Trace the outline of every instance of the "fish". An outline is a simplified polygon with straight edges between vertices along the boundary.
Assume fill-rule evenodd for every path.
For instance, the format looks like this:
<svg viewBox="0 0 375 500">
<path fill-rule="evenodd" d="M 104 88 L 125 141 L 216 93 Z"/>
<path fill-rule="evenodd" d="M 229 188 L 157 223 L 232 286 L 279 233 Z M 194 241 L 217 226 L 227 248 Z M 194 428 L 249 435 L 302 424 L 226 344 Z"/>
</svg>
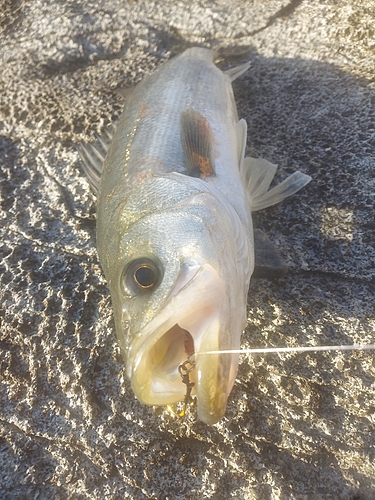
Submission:
<svg viewBox="0 0 375 500">
<path fill-rule="evenodd" d="M 239 119 L 231 83 L 249 69 L 249 62 L 222 72 L 214 62 L 216 55 L 212 49 L 192 47 L 171 59 L 145 78 L 128 93 L 122 114 L 117 122 L 92 144 L 81 145 L 80 152 L 85 172 L 97 197 L 97 247 L 100 262 L 110 290 L 117 337 L 134 394 L 144 405 L 167 406 L 195 397 L 198 419 L 209 425 L 218 423 L 225 413 L 228 399 L 238 371 L 239 352 L 241 335 L 247 323 L 247 300 L 250 282 L 255 266 L 255 249 L 252 213 L 280 202 L 305 186 L 312 178 L 298 170 L 277 186 L 269 188 L 278 167 L 265 159 L 246 157 L 247 125 L 245 119 Z"/>
</svg>

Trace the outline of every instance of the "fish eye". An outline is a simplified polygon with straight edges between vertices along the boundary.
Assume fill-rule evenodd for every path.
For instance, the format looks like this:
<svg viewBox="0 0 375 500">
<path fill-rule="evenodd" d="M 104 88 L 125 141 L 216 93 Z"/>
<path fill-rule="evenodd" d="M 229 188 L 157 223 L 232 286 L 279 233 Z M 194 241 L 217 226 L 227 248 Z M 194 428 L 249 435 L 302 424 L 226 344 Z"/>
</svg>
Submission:
<svg viewBox="0 0 375 500">
<path fill-rule="evenodd" d="M 135 282 L 139 287 L 143 289 L 147 289 L 152 288 L 155 284 L 157 280 L 157 276 L 154 268 L 144 264 L 143 264 L 135 269 L 133 277 Z"/>
<path fill-rule="evenodd" d="M 125 275 L 125 287 L 133 293 L 137 293 L 141 291 L 151 291 L 159 285 L 161 280 L 161 273 L 157 264 L 150 259 L 144 258 L 142 259 L 138 259 L 134 261 L 127 267 Z"/>
</svg>

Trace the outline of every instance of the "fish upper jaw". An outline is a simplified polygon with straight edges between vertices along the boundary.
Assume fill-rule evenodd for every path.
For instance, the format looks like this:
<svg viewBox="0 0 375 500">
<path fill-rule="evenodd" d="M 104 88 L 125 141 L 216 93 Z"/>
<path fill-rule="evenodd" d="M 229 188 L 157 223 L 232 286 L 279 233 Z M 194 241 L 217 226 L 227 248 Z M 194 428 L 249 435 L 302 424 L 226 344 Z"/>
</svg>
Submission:
<svg viewBox="0 0 375 500">
<path fill-rule="evenodd" d="M 194 383 L 193 393 L 197 396 L 198 418 L 209 424 L 215 424 L 224 414 L 228 397 L 236 376 L 238 363 L 238 355 L 223 354 L 217 355 L 205 355 L 204 352 L 232 347 L 237 348 L 237 342 L 231 345 L 230 312 L 226 298 L 227 292 L 224 282 L 215 269 L 209 263 L 202 266 L 189 266 L 180 275 L 164 306 L 155 318 L 142 329 L 132 343 L 129 352 L 127 367 L 127 372 L 135 394 L 140 401 L 146 404 L 163 406 L 183 400 L 186 393 L 186 387 L 179 372 L 179 366 L 187 360 L 192 350 L 195 355 L 195 368 L 190 374 L 190 381 Z M 233 337 L 239 341 L 242 327 L 241 331 Z"/>
</svg>

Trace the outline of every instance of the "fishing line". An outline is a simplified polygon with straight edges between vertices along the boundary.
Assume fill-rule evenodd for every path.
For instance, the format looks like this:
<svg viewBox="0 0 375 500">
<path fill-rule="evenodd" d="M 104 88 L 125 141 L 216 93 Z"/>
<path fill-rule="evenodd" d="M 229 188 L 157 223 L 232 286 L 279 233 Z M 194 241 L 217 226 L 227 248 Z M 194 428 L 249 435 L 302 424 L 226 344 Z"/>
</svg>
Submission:
<svg viewBox="0 0 375 500">
<path fill-rule="evenodd" d="M 196 383 L 190 381 L 190 373 L 196 368 L 196 357 L 199 355 L 236 354 L 257 354 L 280 353 L 305 352 L 332 351 L 346 351 L 375 350 L 375 344 L 355 344 L 353 345 L 319 346 L 291 347 L 283 347 L 243 349 L 236 349 L 216 350 L 199 352 L 190 352 L 186 361 L 179 366 L 178 369 L 182 379 L 182 383 L 186 385 L 186 391 L 182 411 L 177 411 L 174 407 L 174 405 L 168 405 L 169 410 L 177 417 L 184 417 L 188 406 L 196 401 L 196 398 L 192 398 L 192 390 Z"/>
<path fill-rule="evenodd" d="M 336 350 L 334 351 L 375 350 L 375 344 L 356 344 L 352 345 L 323 346 L 288 347 L 284 347 L 278 348 L 277 347 L 269 348 L 238 349 L 214 350 L 210 351 L 196 352 L 194 356 L 206 354 L 210 355 L 221 354 L 256 354 L 279 353 L 304 352 L 331 351 Z"/>
</svg>

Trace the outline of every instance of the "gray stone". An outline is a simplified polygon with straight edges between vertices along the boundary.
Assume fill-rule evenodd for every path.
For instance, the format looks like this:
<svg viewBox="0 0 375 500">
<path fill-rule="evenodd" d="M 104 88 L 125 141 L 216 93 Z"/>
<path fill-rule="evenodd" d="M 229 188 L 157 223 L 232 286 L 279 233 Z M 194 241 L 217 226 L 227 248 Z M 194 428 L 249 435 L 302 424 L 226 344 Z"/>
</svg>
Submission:
<svg viewBox="0 0 375 500">
<path fill-rule="evenodd" d="M 375 343 L 375 224 L 374 220 L 375 180 L 374 1 L 309 2 L 220 0 L 199 2 L 100 0 L 95 2 L 0 0 L 0 166 L 1 197 L 0 228 L 0 498 L 9 499 L 145 499 L 345 499 L 370 500 L 375 498 L 375 368 L 373 352 L 296 353 L 243 356 L 225 418 L 212 428 L 196 420 L 193 408 L 185 420 L 178 420 L 164 409 L 142 406 L 132 395 L 115 338 L 110 301 L 95 249 L 95 202 L 83 173 L 74 144 L 94 139 L 121 111 L 122 99 L 116 89 L 132 86 L 169 57 L 192 45 L 212 46 L 224 53 L 223 68 L 251 59 L 251 69 L 233 84 L 240 114 L 249 124 L 248 155 L 261 156 L 279 165 L 278 181 L 299 168 L 314 179 L 301 193 L 256 215 L 255 225 L 267 233 L 289 265 L 289 275 L 272 281 L 261 279 L 252 281 L 249 296 L 249 320 L 242 347 L 325 345 Z"/>
</svg>

